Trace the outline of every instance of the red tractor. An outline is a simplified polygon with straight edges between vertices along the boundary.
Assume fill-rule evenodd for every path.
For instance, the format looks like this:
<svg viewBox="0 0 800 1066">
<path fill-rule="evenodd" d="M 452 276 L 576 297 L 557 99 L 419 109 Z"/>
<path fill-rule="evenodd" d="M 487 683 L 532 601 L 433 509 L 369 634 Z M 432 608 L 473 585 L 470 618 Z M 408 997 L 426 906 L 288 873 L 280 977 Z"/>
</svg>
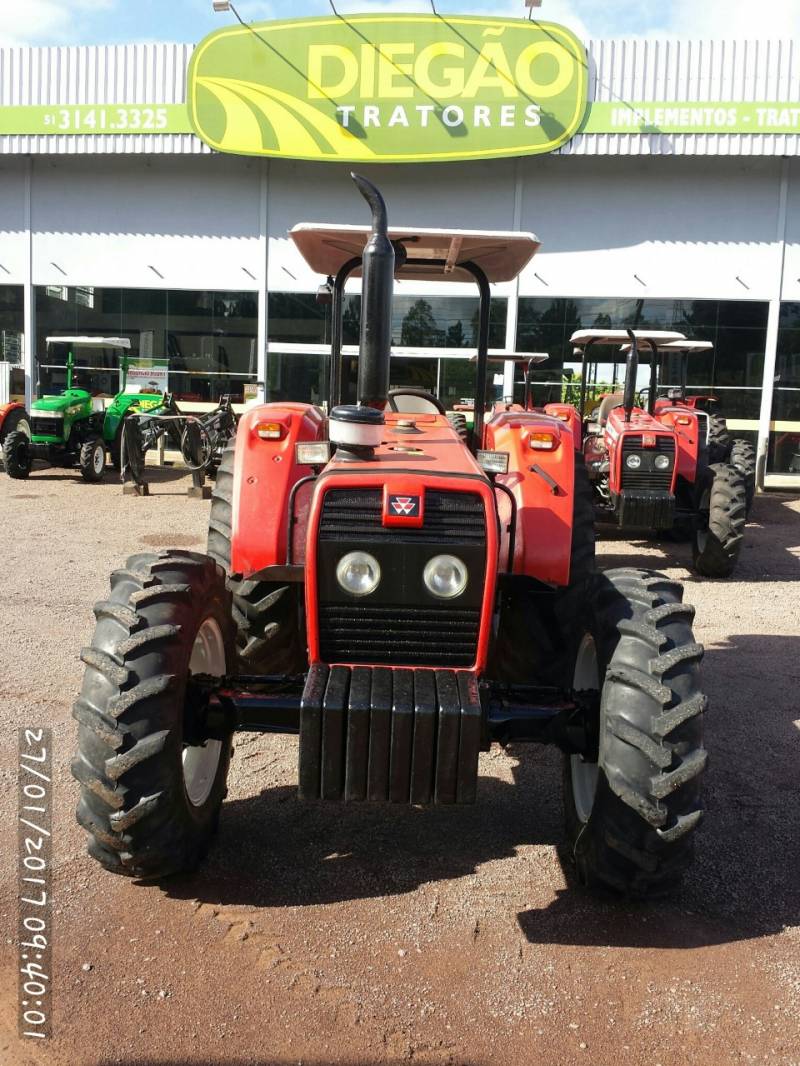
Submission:
<svg viewBox="0 0 800 1066">
<path fill-rule="evenodd" d="M 660 418 L 660 413 L 686 407 L 697 416 L 701 435 L 705 434 L 708 464 L 728 463 L 741 473 L 745 483 L 746 515 L 750 512 L 755 495 L 756 485 L 756 450 L 752 442 L 744 438 L 731 438 L 725 418 L 713 410 L 718 401 L 714 396 L 702 395 L 687 396 L 688 360 L 691 353 L 708 352 L 713 348 L 712 342 L 696 340 L 672 341 L 659 347 L 660 361 L 658 365 L 659 391 L 665 391 L 665 396 L 656 396 L 655 415 Z M 659 384 L 665 377 L 665 361 L 670 356 L 677 357 L 679 385 L 670 387 Z"/>
<path fill-rule="evenodd" d="M 477 799 L 479 753 L 493 743 L 553 743 L 563 751 L 568 846 L 582 881 L 640 896 L 672 889 L 691 859 L 706 754 L 702 744 L 701 646 L 692 637 L 693 608 L 683 603 L 681 586 L 657 573 L 632 568 L 595 573 L 592 502 L 585 468 L 566 422 L 504 403 L 489 412 L 477 401 L 470 440 L 452 425 L 435 395 L 389 389 L 393 279 L 476 281 L 480 295 L 476 398 L 486 396 L 490 283 L 512 280 L 539 247 L 532 234 L 388 229 L 385 202 L 370 181 L 353 176 L 372 213 L 372 227 L 300 225 L 290 235 L 314 271 L 333 277 L 334 326 L 329 413 L 307 403 L 268 403 L 246 411 L 219 470 L 211 510 L 207 555 L 175 550 L 133 556 L 111 576 L 111 596 L 95 607 L 97 623 L 75 712 L 80 746 L 72 771 L 82 786 L 77 818 L 89 834 L 89 851 L 108 871 L 149 880 L 194 867 L 207 850 L 221 813 L 234 731 L 299 733 L 299 796 L 304 800 L 468 805 Z M 341 318 L 345 280 L 358 270 L 364 275 L 356 403 L 342 402 Z"/>
<path fill-rule="evenodd" d="M 741 472 L 729 463 L 709 461 L 707 438 L 707 415 L 677 400 L 664 402 L 657 400 L 660 353 L 674 344 L 674 350 L 687 351 L 687 343 L 693 349 L 704 342 L 689 342 L 677 332 L 635 330 L 580 330 L 570 340 L 580 354 L 582 371 L 579 409 L 549 404 L 544 410 L 569 418 L 581 446 L 593 489 L 597 521 L 616 524 L 621 529 L 643 529 L 689 537 L 692 542 L 694 567 L 702 576 L 727 577 L 735 571 L 745 531 L 747 504 L 745 482 Z M 625 371 L 621 389 L 607 394 L 597 403 L 587 403 L 591 381 L 596 378 L 600 357 L 595 354 L 598 346 L 611 346 L 615 382 L 617 360 L 625 358 Z M 650 351 L 649 388 L 637 390 L 640 346 Z"/>
</svg>

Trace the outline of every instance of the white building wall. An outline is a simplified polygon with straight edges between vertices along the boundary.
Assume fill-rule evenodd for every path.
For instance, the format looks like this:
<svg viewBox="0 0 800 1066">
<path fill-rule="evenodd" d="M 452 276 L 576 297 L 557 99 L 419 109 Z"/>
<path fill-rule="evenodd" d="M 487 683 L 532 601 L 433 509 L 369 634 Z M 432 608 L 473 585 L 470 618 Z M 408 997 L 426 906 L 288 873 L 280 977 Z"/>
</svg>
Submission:
<svg viewBox="0 0 800 1066">
<path fill-rule="evenodd" d="M 24 284 L 28 267 L 28 234 L 25 215 L 25 190 L 28 161 L 20 158 L 5 158 L 0 155 L 0 284 Z"/>
<path fill-rule="evenodd" d="M 259 239 L 260 162 L 219 157 L 196 159 L 88 158 L 36 160 L 33 177 L 33 284 L 92 285 L 114 287 L 257 290 L 263 286 L 263 267 Z"/>
<path fill-rule="evenodd" d="M 522 229 L 533 229 L 542 241 L 542 250 L 524 272 L 519 283 L 521 295 L 551 295 L 707 299 L 769 299 L 774 293 L 775 237 L 779 192 L 780 160 L 679 159 L 572 159 L 560 157 L 533 161 L 524 159 Z"/>
</svg>

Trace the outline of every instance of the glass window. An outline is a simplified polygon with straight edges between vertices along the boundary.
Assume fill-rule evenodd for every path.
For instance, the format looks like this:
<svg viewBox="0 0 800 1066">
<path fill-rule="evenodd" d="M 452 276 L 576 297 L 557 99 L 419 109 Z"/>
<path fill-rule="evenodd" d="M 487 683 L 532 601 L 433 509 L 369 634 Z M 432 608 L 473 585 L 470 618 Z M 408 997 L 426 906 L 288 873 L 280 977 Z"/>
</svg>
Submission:
<svg viewBox="0 0 800 1066">
<path fill-rule="evenodd" d="M 786 302 L 781 305 L 776 362 L 774 390 L 771 417 L 776 424 L 770 436 L 767 468 L 769 472 L 800 475 L 800 302 Z"/>
<path fill-rule="evenodd" d="M 517 348 L 521 351 L 547 351 L 551 359 L 535 371 L 534 403 L 541 404 L 559 399 L 579 374 L 569 342 L 572 331 L 582 328 L 640 328 L 676 330 L 692 338 L 712 341 L 714 345 L 712 352 L 689 355 L 688 390 L 689 394 L 708 394 L 717 397 L 719 410 L 729 418 L 757 419 L 759 414 L 768 308 L 764 301 L 695 301 L 660 299 L 582 299 L 527 297 L 519 300 Z M 663 385 L 678 384 L 678 360 L 671 360 L 669 372 L 677 376 L 674 381 L 664 381 Z"/>
<path fill-rule="evenodd" d="M 55 346 L 49 356 L 46 351 L 46 336 L 60 335 L 120 336 L 130 338 L 132 361 L 168 360 L 170 389 L 180 401 L 216 402 L 222 395 L 231 394 L 235 402 L 242 402 L 244 383 L 257 381 L 257 343 L 258 293 L 243 291 L 163 290 L 44 286 L 36 288 L 37 354 L 41 362 L 41 388 L 63 387 L 64 372 L 53 369 L 66 360 L 66 348 Z M 112 350 L 100 350 L 90 356 L 85 348 L 77 361 L 84 371 L 82 383 L 96 394 L 113 395 L 118 389 L 118 357 Z"/>
<path fill-rule="evenodd" d="M 23 362 L 24 301 L 24 290 L 22 285 L 0 285 L 0 360 L 19 365 Z"/>
</svg>

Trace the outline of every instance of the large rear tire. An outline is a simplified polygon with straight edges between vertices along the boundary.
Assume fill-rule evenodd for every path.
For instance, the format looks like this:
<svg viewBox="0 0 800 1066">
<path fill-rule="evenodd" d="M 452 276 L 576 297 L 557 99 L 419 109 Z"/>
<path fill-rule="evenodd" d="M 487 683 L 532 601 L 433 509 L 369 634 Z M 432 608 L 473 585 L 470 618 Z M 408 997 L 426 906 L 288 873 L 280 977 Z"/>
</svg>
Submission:
<svg viewBox="0 0 800 1066">
<path fill-rule="evenodd" d="M 282 583 L 247 579 L 231 574 L 231 544 L 233 477 L 235 449 L 235 438 L 227 444 L 222 456 L 213 488 L 207 547 L 208 554 L 224 569 L 232 596 L 233 621 L 236 627 L 236 645 L 242 671 L 248 673 L 276 673 L 287 674 L 303 670 L 308 666 L 304 645 L 300 638 L 296 587 Z"/>
<path fill-rule="evenodd" d="M 731 439 L 725 419 L 721 414 L 709 414 L 708 458 L 710 463 L 718 463 L 728 461 L 731 449 Z"/>
<path fill-rule="evenodd" d="M 693 547 L 693 564 L 698 573 L 708 577 L 727 577 L 732 574 L 737 564 L 743 541 L 746 523 L 746 495 L 745 482 L 741 473 L 731 465 L 720 463 L 709 466 L 706 484 L 701 488 Z"/>
<path fill-rule="evenodd" d="M 746 502 L 746 514 L 749 515 L 755 497 L 756 477 L 756 450 L 754 445 L 748 440 L 741 438 L 735 438 L 732 443 L 730 457 L 730 464 L 738 470 L 744 477 Z"/>
<path fill-rule="evenodd" d="M 32 456 L 29 436 L 23 431 L 18 429 L 12 432 L 8 433 L 4 441 L 2 450 L 4 466 L 7 474 L 13 479 L 24 480 L 28 478 L 32 468 Z"/>
<path fill-rule="evenodd" d="M 588 622 L 575 662 L 574 689 L 600 692 L 598 761 L 592 763 L 577 755 L 564 756 L 566 834 L 579 879 L 590 888 L 608 887 L 634 897 L 659 895 L 676 889 L 693 855 L 693 835 L 702 815 L 700 785 L 707 758 L 702 743 L 702 717 L 706 701 L 699 688 L 699 665 L 703 652 L 692 635 L 693 607 L 682 603 L 682 587 L 656 572 L 622 568 L 597 575 L 591 599 Z"/>
<path fill-rule="evenodd" d="M 230 737 L 193 746 L 185 742 L 185 688 L 190 672 L 221 676 L 233 669 L 234 655 L 230 602 L 223 573 L 211 558 L 196 553 L 169 551 L 132 556 L 123 569 L 111 574 L 111 597 L 95 606 L 97 622 L 91 646 L 80 655 L 86 666 L 82 689 L 72 713 L 79 723 L 78 752 L 71 771 L 82 786 L 76 818 L 90 835 L 88 852 L 109 871 L 133 877 L 154 878 L 194 868 L 205 853 L 215 830 L 224 794 L 231 751 Z"/>
</svg>

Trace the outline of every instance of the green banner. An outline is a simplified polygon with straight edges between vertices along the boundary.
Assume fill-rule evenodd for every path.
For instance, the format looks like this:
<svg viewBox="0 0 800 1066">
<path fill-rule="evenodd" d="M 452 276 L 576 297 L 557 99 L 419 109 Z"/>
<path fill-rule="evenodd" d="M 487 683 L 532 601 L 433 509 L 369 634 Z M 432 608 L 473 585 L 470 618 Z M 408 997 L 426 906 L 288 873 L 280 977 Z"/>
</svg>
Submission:
<svg viewBox="0 0 800 1066">
<path fill-rule="evenodd" d="M 108 105 L 28 106 L 0 106 L 0 135 L 65 135 L 191 133 L 192 129 L 185 104 L 155 104 L 141 105 L 112 104 Z"/>
<path fill-rule="evenodd" d="M 555 24 L 521 19 L 385 14 L 278 21 L 224 29 L 207 36 L 194 51 L 189 73 L 188 100 L 190 117 L 197 135 L 217 150 L 239 154 L 348 162 L 423 162 L 508 157 L 550 152 L 567 141 L 578 130 L 587 106 L 587 58 L 582 44 L 567 30 Z"/>
<path fill-rule="evenodd" d="M 698 133 L 729 134 L 800 133 L 800 103 L 794 105 L 778 102 L 630 102 L 621 101 L 613 103 L 593 103 L 580 133 L 650 133 L 655 134 Z"/>
</svg>

